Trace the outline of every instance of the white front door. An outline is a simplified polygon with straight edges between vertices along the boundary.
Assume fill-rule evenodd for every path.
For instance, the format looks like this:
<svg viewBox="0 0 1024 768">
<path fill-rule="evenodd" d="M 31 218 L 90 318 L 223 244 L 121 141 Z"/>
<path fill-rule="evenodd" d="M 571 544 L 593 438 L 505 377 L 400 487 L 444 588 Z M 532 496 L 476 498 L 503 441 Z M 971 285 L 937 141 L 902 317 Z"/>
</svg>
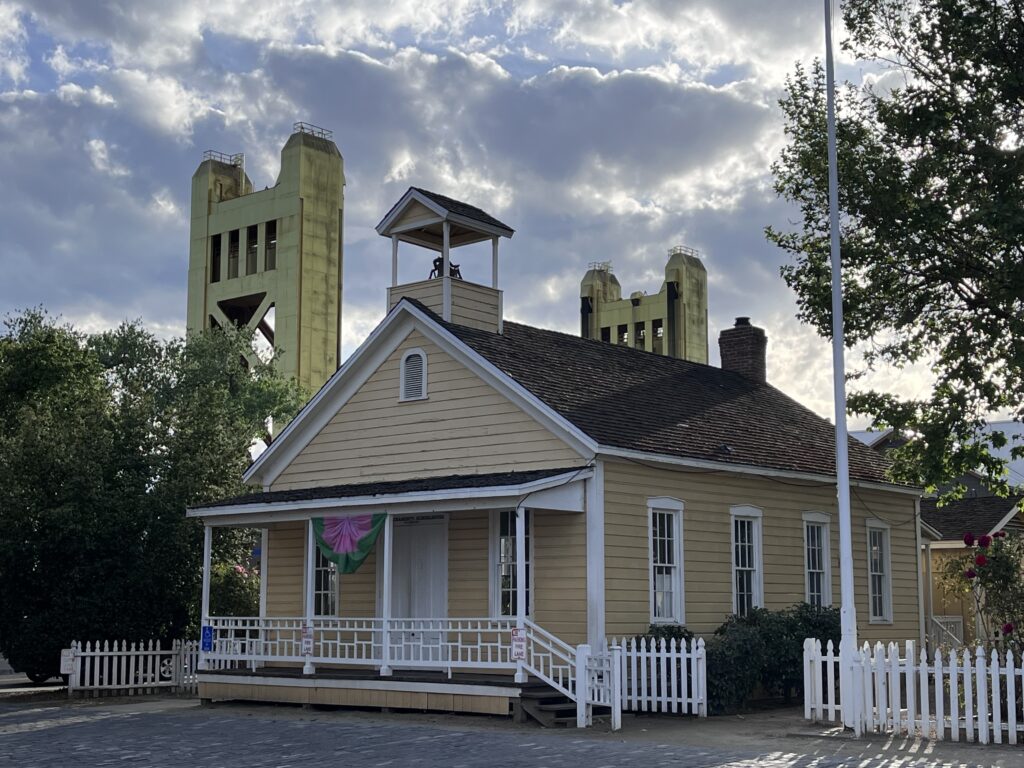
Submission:
<svg viewBox="0 0 1024 768">
<path fill-rule="evenodd" d="M 421 620 L 445 618 L 447 613 L 447 519 L 445 515 L 422 515 L 410 517 L 396 517 L 394 524 L 394 540 L 392 550 L 392 589 L 391 612 L 394 619 L 406 619 L 398 624 L 402 628 L 392 636 L 392 658 L 397 661 L 416 662 L 438 662 L 442 661 L 441 644 L 442 634 L 440 624 Z"/>
</svg>

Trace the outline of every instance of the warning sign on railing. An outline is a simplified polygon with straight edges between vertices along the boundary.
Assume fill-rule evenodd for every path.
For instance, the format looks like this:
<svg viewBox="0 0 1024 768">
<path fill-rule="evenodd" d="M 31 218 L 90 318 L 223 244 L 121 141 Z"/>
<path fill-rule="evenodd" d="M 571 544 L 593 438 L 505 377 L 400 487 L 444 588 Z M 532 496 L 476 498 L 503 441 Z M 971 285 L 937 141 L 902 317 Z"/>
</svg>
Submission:
<svg viewBox="0 0 1024 768">
<path fill-rule="evenodd" d="M 74 673 L 74 648 L 61 649 L 60 674 L 63 675 L 70 675 Z"/>
<path fill-rule="evenodd" d="M 514 661 L 522 661 L 526 659 L 526 630 L 523 628 L 513 628 L 511 631 L 511 659 Z"/>
<path fill-rule="evenodd" d="M 303 656 L 309 656 L 313 654 L 313 630 L 311 625 L 305 625 L 302 627 L 301 638 L 301 651 Z"/>
</svg>

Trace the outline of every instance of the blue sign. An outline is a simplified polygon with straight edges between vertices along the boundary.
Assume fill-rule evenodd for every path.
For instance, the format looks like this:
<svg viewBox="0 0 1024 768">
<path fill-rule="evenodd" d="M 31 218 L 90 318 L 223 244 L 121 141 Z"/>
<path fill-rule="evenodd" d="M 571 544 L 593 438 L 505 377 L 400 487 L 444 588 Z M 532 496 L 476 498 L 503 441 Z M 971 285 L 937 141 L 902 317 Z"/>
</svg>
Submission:
<svg viewBox="0 0 1024 768">
<path fill-rule="evenodd" d="M 213 627 L 208 625 L 202 626 L 201 637 L 201 652 L 211 652 L 213 643 Z"/>
</svg>

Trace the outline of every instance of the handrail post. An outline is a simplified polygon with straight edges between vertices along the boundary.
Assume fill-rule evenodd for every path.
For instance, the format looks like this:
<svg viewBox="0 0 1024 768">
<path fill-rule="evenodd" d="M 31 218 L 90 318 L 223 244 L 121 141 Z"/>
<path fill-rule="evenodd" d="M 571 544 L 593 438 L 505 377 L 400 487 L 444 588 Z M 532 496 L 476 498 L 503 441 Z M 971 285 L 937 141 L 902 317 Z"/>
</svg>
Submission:
<svg viewBox="0 0 1024 768">
<path fill-rule="evenodd" d="M 575 688 L 577 711 L 577 728 L 585 728 L 589 722 L 588 712 L 589 708 L 588 703 L 589 698 L 587 664 L 590 654 L 590 645 L 582 644 L 576 647 L 575 672 Z"/>
</svg>

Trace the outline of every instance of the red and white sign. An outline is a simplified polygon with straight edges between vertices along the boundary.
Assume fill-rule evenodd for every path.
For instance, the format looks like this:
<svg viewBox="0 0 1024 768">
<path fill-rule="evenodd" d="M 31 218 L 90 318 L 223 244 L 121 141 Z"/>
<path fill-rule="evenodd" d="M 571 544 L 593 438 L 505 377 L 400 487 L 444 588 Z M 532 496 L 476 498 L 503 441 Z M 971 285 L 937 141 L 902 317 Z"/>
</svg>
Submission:
<svg viewBox="0 0 1024 768">
<path fill-rule="evenodd" d="M 74 649 L 61 649 L 60 674 L 63 675 L 69 675 L 74 674 Z"/>
<path fill-rule="evenodd" d="M 514 661 L 522 661 L 526 659 L 526 630 L 522 628 L 513 628 L 511 631 L 511 659 Z"/>
<path fill-rule="evenodd" d="M 313 654 L 313 628 L 309 625 L 304 625 L 301 634 L 301 653 L 305 656 L 309 656 Z"/>
</svg>

